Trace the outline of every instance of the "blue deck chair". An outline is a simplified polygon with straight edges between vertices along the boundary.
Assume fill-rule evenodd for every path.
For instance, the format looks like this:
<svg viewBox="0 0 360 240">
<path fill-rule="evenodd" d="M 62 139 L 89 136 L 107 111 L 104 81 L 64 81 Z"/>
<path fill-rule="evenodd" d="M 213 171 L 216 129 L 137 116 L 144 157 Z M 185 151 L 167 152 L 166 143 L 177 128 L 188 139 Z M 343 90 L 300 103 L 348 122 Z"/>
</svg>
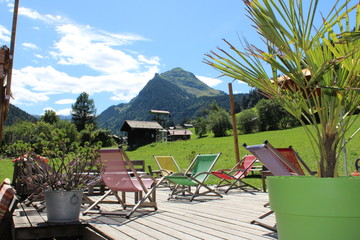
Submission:
<svg viewBox="0 0 360 240">
<path fill-rule="evenodd" d="M 211 174 L 211 171 L 221 154 L 222 153 L 216 154 L 198 154 L 194 159 L 188 168 L 185 173 L 174 173 L 170 175 L 165 177 L 166 180 L 173 182 L 175 186 L 170 195 L 168 200 L 175 198 L 187 198 L 191 201 L 196 197 L 205 195 L 222 197 L 222 195 L 218 193 L 205 184 L 205 182 Z M 195 191 L 192 191 L 191 187 L 195 187 Z M 201 188 L 207 189 L 201 192 L 200 193 Z"/>
</svg>

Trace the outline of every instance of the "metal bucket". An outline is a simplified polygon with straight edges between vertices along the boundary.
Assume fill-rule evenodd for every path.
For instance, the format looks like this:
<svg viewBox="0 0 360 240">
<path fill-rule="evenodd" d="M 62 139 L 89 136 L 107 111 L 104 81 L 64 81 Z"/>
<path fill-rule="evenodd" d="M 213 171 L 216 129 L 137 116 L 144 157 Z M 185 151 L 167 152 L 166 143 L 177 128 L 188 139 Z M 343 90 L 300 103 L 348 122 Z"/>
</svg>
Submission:
<svg viewBox="0 0 360 240">
<path fill-rule="evenodd" d="M 45 198 L 47 213 L 48 222 L 60 223 L 69 222 L 75 222 L 79 221 L 80 210 L 82 199 L 83 194 L 83 190 L 74 190 L 70 191 L 45 191 Z"/>
</svg>

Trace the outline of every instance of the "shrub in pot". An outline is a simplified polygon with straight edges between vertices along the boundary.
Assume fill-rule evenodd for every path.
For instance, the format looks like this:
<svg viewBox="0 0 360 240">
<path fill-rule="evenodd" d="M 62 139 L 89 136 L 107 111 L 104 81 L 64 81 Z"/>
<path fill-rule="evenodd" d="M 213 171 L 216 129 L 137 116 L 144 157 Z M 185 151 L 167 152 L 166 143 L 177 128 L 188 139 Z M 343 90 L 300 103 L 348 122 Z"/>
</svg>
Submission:
<svg viewBox="0 0 360 240">
<path fill-rule="evenodd" d="M 351 178 L 345 179 L 345 183 L 340 184 L 340 190 L 334 190 L 336 185 L 345 178 L 339 178 L 338 167 L 339 159 L 346 144 L 355 134 L 346 140 L 349 130 L 359 116 L 354 114 L 359 107 L 360 99 L 360 22 L 359 18 L 360 10 L 359 4 L 350 5 L 350 1 L 337 1 L 327 15 L 323 14 L 321 23 L 316 25 L 318 1 L 272 0 L 263 0 L 259 1 L 244 1 L 249 17 L 252 21 L 256 30 L 265 44 L 265 50 L 260 46 L 255 46 L 245 41 L 243 50 L 239 50 L 232 44 L 225 40 L 226 44 L 230 47 L 230 51 L 219 48 L 217 52 L 210 52 L 204 62 L 217 69 L 224 75 L 247 83 L 271 99 L 278 102 L 286 110 L 300 121 L 306 132 L 317 157 L 318 173 L 318 178 L 303 178 L 305 182 L 299 185 L 307 185 L 306 181 L 321 181 L 320 187 L 328 198 L 316 203 L 313 194 L 320 189 L 301 193 L 297 198 L 315 206 L 329 206 L 325 210 L 326 220 L 316 220 L 304 217 L 304 225 L 299 224 L 299 219 L 289 214 L 302 215 L 302 212 L 286 212 L 277 207 L 284 205 L 281 198 L 290 203 L 285 205 L 296 205 L 287 194 L 273 199 L 273 192 L 286 193 L 291 187 L 295 177 L 277 179 L 274 177 L 269 179 L 269 193 L 271 205 L 276 214 L 280 239 L 357 239 L 359 234 L 355 234 L 357 227 L 360 223 L 360 208 L 354 204 L 340 200 L 332 204 L 329 200 L 338 195 L 343 195 L 349 198 L 358 199 L 360 188 L 360 179 Z M 344 220 L 344 214 L 349 211 L 343 208 L 344 204 L 353 207 L 350 221 Z M 327 235 L 321 226 L 316 226 L 317 221 L 335 221 L 328 224 Z M 283 181 L 288 185 L 281 187 L 286 189 L 278 190 L 273 185 Z M 290 231 L 287 224 L 293 219 L 298 230 L 294 229 Z M 332 213 L 334 209 L 341 209 L 340 220 Z M 352 185 L 349 195 L 343 192 L 346 185 Z M 312 232 L 318 229 L 320 233 L 307 232 L 311 225 Z M 340 221 L 344 223 L 343 230 L 339 228 Z M 279 219 L 284 215 L 288 216 L 286 220 Z M 300 192 L 299 188 L 292 188 L 297 190 L 290 193 Z"/>
<path fill-rule="evenodd" d="M 74 222 L 79 220 L 80 207 L 82 202 L 84 189 L 90 184 L 100 180 L 100 176 L 102 169 L 102 165 L 98 162 L 100 143 L 91 145 L 88 141 L 82 147 L 74 142 L 70 150 L 67 146 L 68 139 L 66 139 L 64 133 L 57 129 L 52 132 L 52 141 L 43 142 L 44 149 L 43 153 L 44 157 L 34 153 L 27 153 L 19 160 L 24 160 L 27 166 L 22 169 L 24 178 L 29 183 L 41 190 L 40 194 L 44 194 L 47 212 L 48 222 Z"/>
</svg>

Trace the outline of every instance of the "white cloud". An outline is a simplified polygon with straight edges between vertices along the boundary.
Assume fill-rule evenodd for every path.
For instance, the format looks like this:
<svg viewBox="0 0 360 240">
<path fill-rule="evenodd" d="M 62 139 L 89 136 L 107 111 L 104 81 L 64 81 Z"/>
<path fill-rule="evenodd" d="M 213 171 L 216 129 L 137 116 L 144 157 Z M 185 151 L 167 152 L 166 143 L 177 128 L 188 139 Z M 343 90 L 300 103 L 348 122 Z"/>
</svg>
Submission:
<svg viewBox="0 0 360 240">
<path fill-rule="evenodd" d="M 36 45 L 32 43 L 23 43 L 22 46 L 26 48 L 33 49 L 38 49 L 37 45 Z"/>
<path fill-rule="evenodd" d="M 244 82 L 239 80 L 237 80 L 233 82 L 236 83 L 240 85 L 246 84 L 248 84 Z"/>
<path fill-rule="evenodd" d="M 52 52 L 52 55 L 57 58 L 59 64 L 70 65 L 85 65 L 94 70 L 104 73 L 109 73 L 113 74 L 119 72 L 129 71 L 138 69 L 140 63 L 132 56 L 120 50 L 112 48 L 115 42 L 118 41 L 118 46 L 122 45 L 125 42 L 121 42 L 120 39 L 109 39 L 107 35 L 102 36 L 93 31 L 89 27 L 83 28 L 70 24 L 66 24 L 57 27 L 57 32 L 62 36 L 59 41 L 55 43 L 56 52 Z M 104 42 L 103 40 L 109 40 Z"/>
<path fill-rule="evenodd" d="M 56 100 L 55 104 L 72 104 L 76 102 L 76 100 L 74 99 L 62 99 L 57 101 Z"/>
<path fill-rule="evenodd" d="M 113 100 L 128 101 L 137 95 L 139 91 L 143 88 L 147 81 L 151 79 L 158 70 L 156 67 L 150 68 L 146 71 L 135 73 L 122 72 L 110 75 L 88 76 L 82 76 L 78 78 L 70 76 L 63 72 L 58 71 L 51 66 L 43 67 L 33 67 L 29 66 L 21 69 L 13 71 L 13 94 L 15 98 L 14 104 L 35 104 L 33 103 L 48 101 L 51 95 L 57 94 L 68 93 L 78 94 L 84 92 L 84 91 L 90 94 L 102 92 L 110 92 L 114 95 Z"/>
<path fill-rule="evenodd" d="M 6 28 L 4 26 L 0 25 L 0 41 L 2 41 L 6 43 L 6 44 L 9 43 L 10 43 L 10 38 L 11 32 Z"/>
<path fill-rule="evenodd" d="M 48 24 L 58 23 L 64 21 L 68 21 L 60 16 L 56 16 L 50 15 L 49 14 L 43 15 L 36 11 L 28 8 L 23 7 L 19 7 L 18 11 L 18 15 L 21 15 L 29 18 L 35 20 L 40 20 Z"/>
<path fill-rule="evenodd" d="M 49 58 L 47 57 L 43 56 L 39 54 L 34 54 L 35 57 L 40 59 Z"/>
<path fill-rule="evenodd" d="M 157 56 L 146 56 L 124 47 L 132 44 L 137 41 L 146 41 L 147 39 L 139 35 L 129 33 L 125 34 L 111 33 L 95 29 L 90 26 L 78 25 L 71 23 L 71 21 L 60 16 L 42 15 L 36 11 L 30 9 L 22 8 L 18 11 L 23 16 L 49 24 L 48 29 L 53 27 L 56 34 L 58 34 L 58 38 L 52 40 L 52 51 L 48 54 L 54 59 L 49 59 L 48 65 L 38 67 L 28 66 L 13 71 L 13 93 L 15 97 L 14 104 L 34 104 L 40 102 L 48 101 L 51 95 L 67 93 L 78 94 L 85 91 L 90 94 L 104 92 L 108 92 L 113 94 L 111 99 L 119 101 L 128 101 L 132 99 L 159 70 L 160 61 Z M 59 69 L 69 68 L 73 69 L 78 66 L 84 69 L 89 68 L 93 74 L 81 75 L 79 70 L 77 76 L 73 76 L 69 73 L 60 71 Z M 36 54 L 36 58 L 46 58 L 42 55 Z M 56 60 L 57 64 L 50 61 Z M 32 46 L 27 44 L 28 47 Z"/>
<path fill-rule="evenodd" d="M 58 115 L 67 116 L 71 115 L 71 113 L 72 109 L 70 108 L 66 108 L 61 110 L 56 111 L 57 116 Z"/>
<path fill-rule="evenodd" d="M 161 64 L 159 63 L 160 59 L 160 58 L 156 56 L 157 57 L 147 58 L 146 57 L 142 55 L 138 55 L 138 59 L 139 61 L 147 64 L 157 65 Z"/>
<path fill-rule="evenodd" d="M 197 78 L 206 84 L 211 87 L 213 87 L 222 83 L 223 82 L 219 79 L 212 78 L 201 76 L 196 76 Z"/>
</svg>

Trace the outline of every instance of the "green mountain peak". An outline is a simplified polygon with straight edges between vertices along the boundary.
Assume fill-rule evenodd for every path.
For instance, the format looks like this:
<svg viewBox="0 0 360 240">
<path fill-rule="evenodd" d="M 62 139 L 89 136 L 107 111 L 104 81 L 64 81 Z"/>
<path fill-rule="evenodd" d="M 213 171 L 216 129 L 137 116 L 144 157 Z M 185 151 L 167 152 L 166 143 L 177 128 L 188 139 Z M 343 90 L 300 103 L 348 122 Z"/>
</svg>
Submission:
<svg viewBox="0 0 360 240">
<path fill-rule="evenodd" d="M 195 97 L 208 96 L 217 96 L 224 95 L 226 94 L 222 92 L 214 89 L 210 87 L 198 79 L 193 73 L 186 71 L 179 67 L 173 69 L 160 74 L 160 77 L 166 80 L 167 80 L 183 89 L 188 93 L 195 96 Z"/>
</svg>

